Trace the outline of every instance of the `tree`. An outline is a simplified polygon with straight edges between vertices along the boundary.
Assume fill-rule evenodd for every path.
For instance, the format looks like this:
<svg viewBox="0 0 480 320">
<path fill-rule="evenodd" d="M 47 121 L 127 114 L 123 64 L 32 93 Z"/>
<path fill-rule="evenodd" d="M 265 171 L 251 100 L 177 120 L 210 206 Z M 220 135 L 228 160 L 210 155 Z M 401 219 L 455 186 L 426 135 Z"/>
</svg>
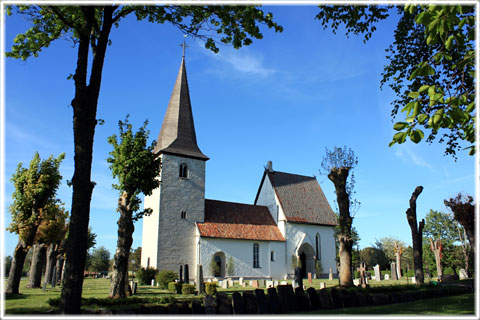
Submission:
<svg viewBox="0 0 480 320">
<path fill-rule="evenodd" d="M 372 267 L 378 264 L 379 265 L 381 269 L 387 269 L 388 267 L 388 260 L 385 255 L 385 254 L 382 250 L 377 247 L 367 247 L 362 249 L 359 253 L 360 261 L 366 263 L 368 267 Z"/>
<path fill-rule="evenodd" d="M 115 134 L 108 138 L 108 142 L 112 145 L 114 150 L 110 152 L 110 156 L 107 161 L 112 172 L 113 177 L 118 179 L 118 183 L 112 186 L 120 192 L 117 211 L 121 214 L 118 221 L 118 234 L 117 249 L 114 258 L 112 281 L 110 296 L 116 298 L 126 298 L 125 288 L 127 284 L 125 282 L 128 276 L 128 265 L 131 246 L 133 241 L 134 223 L 145 214 L 149 215 L 153 210 L 149 208 L 139 212 L 141 200 L 138 196 L 142 193 L 148 195 L 161 184 L 157 177 L 161 164 L 161 160 L 153 151 L 156 141 L 152 141 L 149 146 L 147 141 L 149 132 L 146 128 L 149 121 L 144 122 L 143 126 L 135 133 L 132 132 L 132 126 L 128 121 L 128 115 L 125 122 L 119 121 L 119 127 L 120 133 L 118 138 Z"/>
<path fill-rule="evenodd" d="M 11 214 L 12 221 L 7 230 L 11 232 L 15 232 L 19 237 L 19 241 L 15 249 L 7 285 L 6 293 L 18 294 L 20 279 L 23 267 L 28 250 L 35 242 L 38 230 L 44 218 L 48 216 L 53 207 L 57 204 L 56 193 L 60 184 L 62 177 L 59 172 L 59 167 L 66 154 L 62 154 L 55 159 L 52 155 L 47 159 L 42 161 L 38 153 L 35 154 L 28 168 L 24 168 L 20 162 L 16 170 L 11 179 L 16 190 L 12 193 L 13 203 L 8 207 Z"/>
<path fill-rule="evenodd" d="M 135 268 L 139 269 L 138 268 L 140 265 L 141 267 L 141 255 L 142 247 L 137 247 L 137 249 L 133 250 L 130 251 L 129 267 L 128 268 L 129 270 L 133 270 Z"/>
<path fill-rule="evenodd" d="M 10 269 L 12 262 L 13 259 L 12 256 L 5 256 L 4 259 L 4 266 L 3 275 L 1 276 L 6 277 L 8 273 L 8 272 Z"/>
<path fill-rule="evenodd" d="M 400 278 L 402 277 L 401 266 L 401 258 L 405 249 L 404 246 L 400 245 L 398 241 L 395 241 L 394 246 L 394 251 L 396 259 L 396 271 L 399 279 Z"/>
<path fill-rule="evenodd" d="M 348 183 L 347 180 L 350 172 L 359 162 L 352 149 L 334 147 L 332 151 L 326 150 L 326 154 L 322 161 L 322 167 L 328 174 L 328 178 L 334 183 L 337 198 L 337 202 L 339 210 L 338 221 L 338 229 L 337 238 L 339 245 L 340 271 L 340 285 L 347 287 L 353 286 L 352 268 L 352 248 L 353 244 L 352 231 L 352 227 L 353 217 L 350 213 L 350 208 L 353 201 L 350 197 L 353 191 L 353 183 Z"/>
<path fill-rule="evenodd" d="M 423 264 L 422 257 L 423 250 L 422 245 L 422 237 L 425 221 L 423 218 L 417 226 L 416 203 L 417 198 L 423 190 L 423 186 L 417 186 L 412 195 L 409 202 L 410 207 L 406 210 L 407 220 L 411 229 L 413 250 L 413 255 L 415 274 L 416 284 L 423 284 L 424 282 Z"/>
<path fill-rule="evenodd" d="M 444 204 L 450 209 L 453 214 L 454 219 L 460 223 L 464 228 L 470 244 L 471 249 L 473 254 L 475 254 L 475 210 L 474 201 L 472 197 L 468 195 L 463 195 L 460 193 L 455 196 L 455 197 L 448 200 L 444 200 Z"/>
<path fill-rule="evenodd" d="M 226 267 L 226 271 L 227 275 L 231 276 L 234 275 L 235 271 L 235 267 L 233 259 L 232 255 L 231 257 L 230 255 L 227 261 Z"/>
<path fill-rule="evenodd" d="M 160 24 L 170 23 L 184 33 L 203 40 L 207 49 L 218 52 L 217 41 L 227 44 L 232 44 L 235 49 L 252 43 L 252 38 L 261 39 L 263 36 L 257 24 L 263 24 L 280 33 L 283 28 L 276 24 L 271 13 L 266 14 L 255 6 L 121 6 L 116 4 L 101 6 L 16 6 L 16 13 L 26 15 L 34 26 L 23 34 L 17 35 L 12 51 L 5 53 L 9 57 L 25 60 L 33 55 L 37 57 L 41 50 L 59 38 L 67 38 L 77 45 L 77 66 L 73 77 L 75 88 L 75 94 L 71 104 L 73 109 L 73 124 L 75 153 L 74 158 L 75 169 L 71 183 L 73 188 L 70 230 L 66 245 L 66 269 L 60 304 L 60 312 L 65 314 L 80 314 L 80 304 L 86 255 L 87 234 L 90 211 L 90 202 L 94 184 L 91 180 L 91 172 L 94 132 L 98 122 L 96 118 L 98 100 L 101 84 L 103 67 L 112 27 L 117 27 L 122 19 L 131 14 L 135 15 L 137 19 Z M 12 14 L 12 8 L 8 5 L 7 13 Z M 88 58 L 91 49 L 92 59 Z"/>
<path fill-rule="evenodd" d="M 92 271 L 99 272 L 104 272 L 108 271 L 110 262 L 110 253 L 104 246 L 100 246 L 100 247 L 93 250 L 91 256 L 91 267 Z"/>
<path fill-rule="evenodd" d="M 400 18 L 395 31 L 395 42 L 386 50 L 389 63 L 384 69 L 380 86 L 387 84 L 398 96 L 392 103 L 392 119 L 401 112 L 406 119 L 395 124 L 393 128 L 399 132 L 394 135 L 390 146 L 396 143 L 405 143 L 407 136 L 415 143 L 421 142 L 425 134 L 420 128 L 429 131 L 426 141 L 432 143 L 436 138 L 441 143 L 446 142 L 445 154 L 455 156 L 465 143 L 472 156 L 475 152 L 475 7 L 471 5 L 459 6 L 417 5 L 413 4 L 405 6 L 379 6 L 375 5 L 363 6 L 320 6 L 320 11 L 316 18 L 320 20 L 324 28 L 331 27 L 335 32 L 341 24 L 345 24 L 346 34 L 363 35 L 365 43 L 375 31 L 377 22 L 386 19 L 396 11 Z"/>
</svg>

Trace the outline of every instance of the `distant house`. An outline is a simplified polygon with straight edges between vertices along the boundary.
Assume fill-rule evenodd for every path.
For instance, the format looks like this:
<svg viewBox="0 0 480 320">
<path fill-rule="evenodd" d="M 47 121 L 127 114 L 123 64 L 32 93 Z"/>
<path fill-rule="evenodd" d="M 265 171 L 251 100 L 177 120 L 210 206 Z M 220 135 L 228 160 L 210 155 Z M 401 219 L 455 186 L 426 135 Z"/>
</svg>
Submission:
<svg viewBox="0 0 480 320">
<path fill-rule="evenodd" d="M 228 269 L 227 264 L 231 261 L 234 265 L 232 276 L 259 278 L 284 278 L 294 273 L 292 263 L 294 259 L 300 262 L 303 275 L 315 273 L 317 261 L 322 265 L 324 275 L 331 269 L 336 274 L 334 227 L 338 222 L 316 178 L 272 170 L 272 162 L 268 161 L 253 204 L 247 204 L 205 199 L 205 166 L 208 159 L 200 150 L 197 144 L 184 59 L 181 65 L 154 151 L 163 160 L 159 173 L 161 186 L 145 199 L 144 207 L 153 209 L 152 215 L 143 218 L 143 231 L 141 265 L 177 271 L 180 265 L 189 264 L 191 277 L 195 277 L 196 265 L 203 265 L 204 276 L 225 277 Z M 213 263 L 217 268 L 209 268 Z"/>
</svg>

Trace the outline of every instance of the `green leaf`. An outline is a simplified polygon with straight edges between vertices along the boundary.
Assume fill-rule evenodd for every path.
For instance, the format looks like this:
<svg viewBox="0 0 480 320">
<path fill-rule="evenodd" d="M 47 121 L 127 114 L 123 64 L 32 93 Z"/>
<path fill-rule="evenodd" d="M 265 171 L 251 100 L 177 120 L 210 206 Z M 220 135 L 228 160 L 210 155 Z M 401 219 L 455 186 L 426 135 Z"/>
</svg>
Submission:
<svg viewBox="0 0 480 320">
<path fill-rule="evenodd" d="M 423 93 L 425 91 L 430 88 L 430 85 L 422 85 L 419 90 L 419 93 Z"/>
<path fill-rule="evenodd" d="M 415 143 L 417 143 L 421 141 L 421 138 L 419 133 L 415 130 L 413 131 L 411 131 L 409 135 L 411 141 Z"/>
<path fill-rule="evenodd" d="M 444 111 L 444 109 L 442 108 L 440 109 L 438 109 L 433 116 L 433 125 L 438 125 L 441 121 L 443 117 Z"/>
<path fill-rule="evenodd" d="M 420 123 L 423 123 L 427 118 L 428 116 L 425 114 L 419 114 L 417 120 L 418 118 L 418 122 Z"/>
<path fill-rule="evenodd" d="M 393 141 L 400 143 L 403 143 L 405 140 L 407 133 L 405 132 L 400 132 L 396 133 L 393 137 Z"/>
<path fill-rule="evenodd" d="M 454 36 L 452 34 L 447 40 L 445 43 L 445 47 L 447 50 L 451 50 L 450 49 L 452 45 Z"/>
<path fill-rule="evenodd" d="M 475 102 L 473 102 L 469 104 L 466 109 L 467 112 L 470 113 L 475 109 Z"/>
<path fill-rule="evenodd" d="M 410 92 L 409 91 L 408 96 L 414 99 L 418 98 L 419 96 L 419 92 Z"/>
<path fill-rule="evenodd" d="M 399 131 L 405 129 L 409 124 L 406 122 L 397 122 L 398 123 L 395 123 L 393 128 L 395 129 L 393 130 Z"/>
</svg>

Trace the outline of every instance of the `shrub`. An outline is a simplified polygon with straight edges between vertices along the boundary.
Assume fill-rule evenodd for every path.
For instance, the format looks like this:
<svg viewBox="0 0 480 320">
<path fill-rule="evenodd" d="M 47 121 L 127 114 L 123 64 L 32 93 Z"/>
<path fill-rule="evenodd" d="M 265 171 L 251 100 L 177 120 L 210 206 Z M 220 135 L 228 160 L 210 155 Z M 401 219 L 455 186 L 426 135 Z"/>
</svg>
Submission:
<svg viewBox="0 0 480 320">
<path fill-rule="evenodd" d="M 215 260 L 215 256 L 212 256 L 211 260 L 209 264 L 209 270 L 212 276 L 215 276 L 221 273 L 220 267 Z"/>
<path fill-rule="evenodd" d="M 205 285 L 205 291 L 207 295 L 214 295 L 217 291 L 217 287 L 216 282 L 206 282 Z"/>
<path fill-rule="evenodd" d="M 163 296 L 159 298 L 158 302 L 164 304 L 170 304 L 175 303 L 175 298 L 172 296 Z"/>
<path fill-rule="evenodd" d="M 168 283 L 168 290 L 175 293 L 180 294 L 182 291 L 182 284 L 179 282 L 172 282 Z"/>
<path fill-rule="evenodd" d="M 157 275 L 157 279 L 156 279 L 159 284 L 159 287 L 162 289 L 168 289 L 168 285 L 170 282 L 174 282 L 178 277 L 178 274 L 173 271 L 169 270 L 160 270 Z"/>
<path fill-rule="evenodd" d="M 143 267 L 136 272 L 136 277 L 141 285 L 147 285 L 151 284 L 151 280 L 155 279 L 157 272 L 157 270 L 155 268 L 151 267 L 143 268 Z"/>
<path fill-rule="evenodd" d="M 227 269 L 226 267 L 227 271 L 226 269 L 227 275 L 233 276 L 231 275 L 233 275 L 235 271 L 235 267 L 232 256 L 231 255 L 228 259 L 227 264 Z"/>
<path fill-rule="evenodd" d="M 194 286 L 190 284 L 184 283 L 181 288 L 181 292 L 183 295 L 194 294 L 195 290 L 195 288 Z"/>
</svg>

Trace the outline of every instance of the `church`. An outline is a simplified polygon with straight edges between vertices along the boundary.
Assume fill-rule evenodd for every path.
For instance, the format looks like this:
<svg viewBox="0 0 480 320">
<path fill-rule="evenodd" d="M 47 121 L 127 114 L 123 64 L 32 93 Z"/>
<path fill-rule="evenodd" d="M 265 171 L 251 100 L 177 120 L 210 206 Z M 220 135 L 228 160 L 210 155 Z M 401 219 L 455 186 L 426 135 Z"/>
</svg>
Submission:
<svg viewBox="0 0 480 320">
<path fill-rule="evenodd" d="M 154 267 L 158 270 L 171 270 L 177 272 L 180 265 L 188 264 L 191 278 L 195 277 L 198 265 L 203 265 L 203 277 L 231 277 L 284 279 L 293 276 L 295 263 L 300 264 L 302 276 L 319 272 L 325 276 L 331 269 L 335 277 L 337 272 L 334 230 L 337 220 L 316 178 L 273 170 L 272 162 L 268 160 L 252 205 L 248 204 L 205 199 L 206 163 L 209 159 L 198 147 L 195 131 L 184 56 L 178 74 L 154 151 L 162 161 L 159 171 L 160 187 L 154 190 L 151 195 L 145 197 L 144 207 L 153 209 L 152 214 L 143 218 L 142 252 L 141 263 L 143 267 Z"/>
</svg>

